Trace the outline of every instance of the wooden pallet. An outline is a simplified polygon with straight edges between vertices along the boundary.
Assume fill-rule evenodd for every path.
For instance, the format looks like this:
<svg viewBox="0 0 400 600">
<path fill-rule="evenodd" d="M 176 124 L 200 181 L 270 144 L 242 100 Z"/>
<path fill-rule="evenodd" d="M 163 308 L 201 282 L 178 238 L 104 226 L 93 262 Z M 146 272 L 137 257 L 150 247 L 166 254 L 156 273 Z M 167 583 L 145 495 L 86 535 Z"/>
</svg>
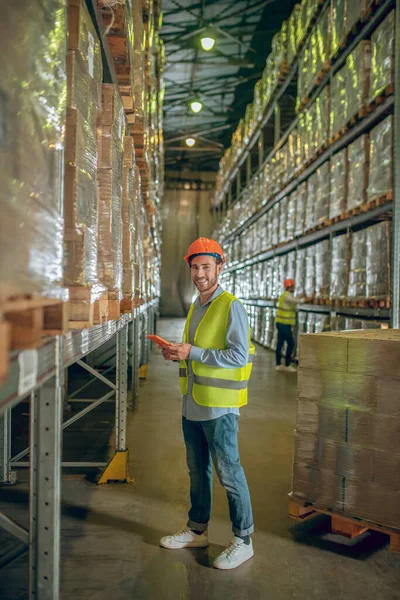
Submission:
<svg viewBox="0 0 400 600">
<path fill-rule="evenodd" d="M 380 206 L 381 206 L 393 200 L 393 191 L 391 190 L 384 194 L 377 196 L 373 198 L 369 199 L 367 204 L 370 210 L 371 209 Z"/>
<path fill-rule="evenodd" d="M 303 522 L 313 518 L 321 514 L 328 515 L 331 519 L 331 529 L 332 533 L 336 533 L 348 538 L 353 539 L 370 530 L 386 534 L 390 537 L 390 551 L 394 553 L 400 553 L 400 531 L 393 528 L 384 526 L 353 516 L 348 516 L 331 510 L 327 508 L 317 506 L 311 503 L 295 497 L 289 493 L 289 518 L 297 522 Z"/>
<path fill-rule="evenodd" d="M 393 95 L 394 95 L 394 84 L 390 84 L 383 90 L 381 94 L 377 95 L 373 100 L 371 100 L 366 109 L 368 113 L 371 113 L 378 106 L 385 102 L 387 98 Z"/>
</svg>

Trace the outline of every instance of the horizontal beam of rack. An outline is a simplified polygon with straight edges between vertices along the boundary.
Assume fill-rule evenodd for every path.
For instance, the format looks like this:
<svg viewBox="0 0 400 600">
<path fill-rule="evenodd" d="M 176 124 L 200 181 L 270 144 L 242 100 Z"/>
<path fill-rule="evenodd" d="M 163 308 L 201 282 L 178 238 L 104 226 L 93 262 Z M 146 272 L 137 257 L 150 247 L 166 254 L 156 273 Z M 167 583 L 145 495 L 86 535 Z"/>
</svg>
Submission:
<svg viewBox="0 0 400 600">
<path fill-rule="evenodd" d="M 19 391 L 20 366 L 19 362 L 22 351 L 13 351 L 10 356 L 9 375 L 5 383 L 0 389 L 0 413 L 16 404 L 36 388 L 40 387 L 56 373 L 56 337 L 45 339 L 43 346 L 37 349 L 38 360 L 37 384 L 31 389 L 27 390 L 20 396 Z M 132 314 L 126 314 L 117 321 L 110 321 L 102 325 L 96 325 L 89 329 L 81 330 L 73 330 L 63 335 L 64 351 L 64 368 L 70 366 L 109 341 L 113 336 L 132 320 Z M 136 309 L 134 314 L 135 318 L 157 304 L 159 300 L 155 299 Z"/>
<path fill-rule="evenodd" d="M 374 222 L 383 215 L 392 211 L 394 202 L 390 201 L 369 211 L 352 216 L 347 219 L 335 223 L 309 234 L 300 237 L 280 246 L 265 252 L 262 252 L 246 260 L 226 268 L 223 272 L 227 273 L 240 270 L 245 268 L 287 253 L 299 248 L 303 248 L 328 238 L 333 234 L 343 233 L 356 227 L 367 225 Z"/>
<path fill-rule="evenodd" d="M 360 42 L 362 40 L 368 38 L 395 6 L 395 0 L 386 0 L 376 11 L 363 26 L 361 30 L 342 51 L 334 62 L 330 70 L 326 75 L 322 82 L 311 92 L 310 99 L 306 106 L 310 106 L 329 82 L 331 77 L 344 65 L 347 58 Z M 285 81 L 269 104 L 265 115 L 253 134 L 250 139 L 240 158 L 238 163 L 232 170 L 215 204 L 215 208 L 219 206 L 228 191 L 229 186 L 233 181 L 238 171 L 245 161 L 249 153 L 253 147 L 261 131 L 272 116 L 276 105 L 286 90 L 293 78 L 297 68 L 301 49 Z M 259 173 L 263 168 L 265 164 L 277 150 L 281 148 L 294 128 L 298 124 L 299 117 L 296 117 L 270 154 L 264 162 L 262 166 L 255 174 Z M 320 15 L 326 10 L 331 0 L 327 0 L 320 10 Z M 332 152 L 339 151 L 335 147 Z"/>
<path fill-rule="evenodd" d="M 390 320 L 390 310 L 386 309 L 362 307 L 347 307 L 332 305 L 324 305 L 304 304 L 298 307 L 300 312 L 311 312 L 323 314 L 334 314 L 346 316 L 365 318 L 372 318 L 385 321 Z M 277 308 L 277 301 L 273 300 L 251 299 L 240 299 L 246 305 L 255 306 L 263 308 Z"/>
<path fill-rule="evenodd" d="M 315 161 L 305 169 L 296 177 L 292 180 L 271 200 L 254 213 L 224 239 L 222 243 L 225 244 L 238 235 L 254 223 L 274 206 L 278 202 L 291 193 L 302 183 L 308 179 L 317 169 L 333 155 L 349 145 L 359 137 L 370 130 L 386 116 L 392 112 L 394 105 L 394 97 L 390 96 L 372 112 L 355 126 L 343 135 L 343 137 L 336 141 L 317 157 Z"/>
</svg>

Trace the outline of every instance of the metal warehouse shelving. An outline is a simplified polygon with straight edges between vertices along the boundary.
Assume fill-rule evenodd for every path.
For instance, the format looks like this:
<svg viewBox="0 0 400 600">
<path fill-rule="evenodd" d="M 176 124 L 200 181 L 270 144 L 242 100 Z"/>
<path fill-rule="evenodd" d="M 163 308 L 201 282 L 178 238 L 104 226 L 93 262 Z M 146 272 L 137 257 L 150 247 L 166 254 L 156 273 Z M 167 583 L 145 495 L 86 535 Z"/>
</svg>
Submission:
<svg viewBox="0 0 400 600">
<path fill-rule="evenodd" d="M 393 200 L 379 206 L 371 208 L 366 212 L 351 216 L 333 224 L 328 224 L 311 233 L 306 233 L 288 242 L 231 265 L 225 269 L 226 273 L 234 273 L 246 267 L 251 266 L 299 248 L 303 248 L 342 232 L 364 227 L 377 222 L 383 217 L 392 218 L 394 223 L 392 241 L 393 246 L 392 275 L 392 307 L 391 316 L 393 326 L 398 327 L 400 323 L 400 166 L 399 132 L 400 128 L 400 96 L 396 90 L 395 94 L 386 98 L 369 113 L 319 154 L 298 174 L 294 177 L 276 194 L 240 223 L 221 240 L 225 245 L 244 232 L 259 219 L 273 208 L 273 206 L 291 193 L 302 183 L 308 179 L 318 168 L 335 154 L 372 129 L 387 116 L 394 113 L 394 191 Z M 216 222 L 223 222 L 227 210 L 240 200 L 253 178 L 261 174 L 265 166 L 283 146 L 299 122 L 299 115 L 295 116 L 282 134 L 279 116 L 279 107 L 289 87 L 297 78 L 300 57 L 298 53 L 285 80 L 280 85 L 265 110 L 262 118 L 239 157 L 231 168 L 221 192 L 217 195 L 214 207 Z M 303 109 L 307 109 L 345 63 L 346 59 L 363 39 L 367 39 L 394 8 L 396 9 L 395 83 L 400 75 L 399 62 L 400 45 L 399 34 L 399 20 L 400 2 L 396 0 L 383 0 L 360 28 L 359 32 L 350 39 L 345 47 L 340 50 L 322 81 L 311 90 L 308 101 Z M 363 308 L 325 307 L 317 305 L 308 305 L 301 310 L 321 312 L 337 312 L 344 315 L 354 315 L 372 318 L 388 319 L 391 312 L 385 309 Z M 264 156 L 264 132 L 266 125 L 275 120 L 275 140 L 266 158 Z M 252 151 L 258 143 L 258 167 L 252 170 Z M 320 7 L 316 20 L 321 18 L 330 5 L 330 0 L 326 0 Z M 275 301 L 259 301 L 268 303 L 260 305 L 257 300 L 257 306 L 275 306 Z M 233 197 L 233 187 L 236 181 L 236 198 Z M 302 45 L 306 44 L 310 35 L 309 31 Z M 242 299 L 246 303 L 254 304 L 254 301 Z M 240 185 L 245 178 L 245 186 Z"/>
<path fill-rule="evenodd" d="M 11 485 L 17 482 L 15 468 L 30 468 L 29 513 L 29 531 L 0 512 L 0 527 L 22 543 L 0 559 L 0 569 L 29 551 L 29 598 L 39 600 L 58 600 L 60 584 L 61 488 L 61 468 L 82 467 L 106 468 L 99 482 L 107 482 L 107 467 L 111 467 L 112 479 L 129 480 L 127 468 L 128 453 L 126 435 L 128 400 L 134 401 L 138 393 L 139 381 L 139 368 L 148 364 L 151 344 L 145 334 L 154 333 L 158 307 L 158 299 L 154 299 L 113 321 L 87 329 L 70 331 L 64 335 L 46 338 L 42 346 L 36 349 L 11 352 L 8 378 L 0 390 L 0 485 Z M 96 462 L 62 462 L 62 431 L 105 402 L 115 403 L 115 454 L 110 463 Z M 65 396 L 65 372 L 75 363 L 93 375 L 91 382 L 99 378 L 110 390 L 99 398 L 76 400 L 76 392 L 70 397 Z M 26 399 L 30 402 L 30 446 L 15 456 L 11 456 L 12 407 Z M 103 34 L 103 27 L 97 12 L 97 0 L 85 0 L 100 39 L 104 67 L 103 82 L 118 85 L 114 64 L 108 41 Z M 105 376 L 109 371 L 102 372 L 90 365 L 86 358 L 95 351 L 112 344 L 115 349 L 115 383 Z M 85 402 L 84 408 L 63 422 L 64 409 L 72 402 Z M 84 384 L 78 391 L 82 391 L 89 384 Z M 29 455 L 29 462 L 21 460 Z M 129 381 L 129 366 L 132 375 Z"/>
</svg>

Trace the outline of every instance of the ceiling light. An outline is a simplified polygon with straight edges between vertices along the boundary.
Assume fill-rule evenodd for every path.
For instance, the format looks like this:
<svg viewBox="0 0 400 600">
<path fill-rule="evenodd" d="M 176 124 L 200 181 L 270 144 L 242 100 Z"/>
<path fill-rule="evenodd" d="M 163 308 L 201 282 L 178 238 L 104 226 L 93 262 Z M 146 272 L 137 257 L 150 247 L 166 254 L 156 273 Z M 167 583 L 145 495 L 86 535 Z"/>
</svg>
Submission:
<svg viewBox="0 0 400 600">
<path fill-rule="evenodd" d="M 213 48 L 215 44 L 215 39 L 209 36 L 206 36 L 201 38 L 201 45 L 204 51 L 211 51 Z"/>
<path fill-rule="evenodd" d="M 197 141 L 193 138 L 190 137 L 186 139 L 186 145 L 191 148 L 191 147 L 195 146 L 196 142 Z"/>
<path fill-rule="evenodd" d="M 190 103 L 190 107 L 193 113 L 198 113 L 202 110 L 203 106 L 201 102 L 199 101 L 193 101 Z"/>
</svg>

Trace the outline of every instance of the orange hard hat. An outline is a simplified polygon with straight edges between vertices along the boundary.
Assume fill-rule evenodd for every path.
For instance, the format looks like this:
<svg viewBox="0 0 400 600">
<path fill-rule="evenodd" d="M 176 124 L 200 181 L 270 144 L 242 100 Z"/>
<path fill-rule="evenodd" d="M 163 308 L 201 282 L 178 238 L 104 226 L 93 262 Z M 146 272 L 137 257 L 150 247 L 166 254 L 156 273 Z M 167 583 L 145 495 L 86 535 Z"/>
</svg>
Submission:
<svg viewBox="0 0 400 600">
<path fill-rule="evenodd" d="M 225 257 L 222 249 L 218 242 L 214 240 L 202 237 L 197 239 L 196 241 L 191 244 L 188 250 L 188 254 L 184 258 L 184 259 L 190 267 L 191 260 L 197 256 L 201 255 L 205 255 L 212 256 L 225 262 Z"/>
<path fill-rule="evenodd" d="M 284 288 L 286 289 L 290 287 L 295 287 L 295 281 L 292 279 L 285 279 L 284 284 Z"/>
</svg>

